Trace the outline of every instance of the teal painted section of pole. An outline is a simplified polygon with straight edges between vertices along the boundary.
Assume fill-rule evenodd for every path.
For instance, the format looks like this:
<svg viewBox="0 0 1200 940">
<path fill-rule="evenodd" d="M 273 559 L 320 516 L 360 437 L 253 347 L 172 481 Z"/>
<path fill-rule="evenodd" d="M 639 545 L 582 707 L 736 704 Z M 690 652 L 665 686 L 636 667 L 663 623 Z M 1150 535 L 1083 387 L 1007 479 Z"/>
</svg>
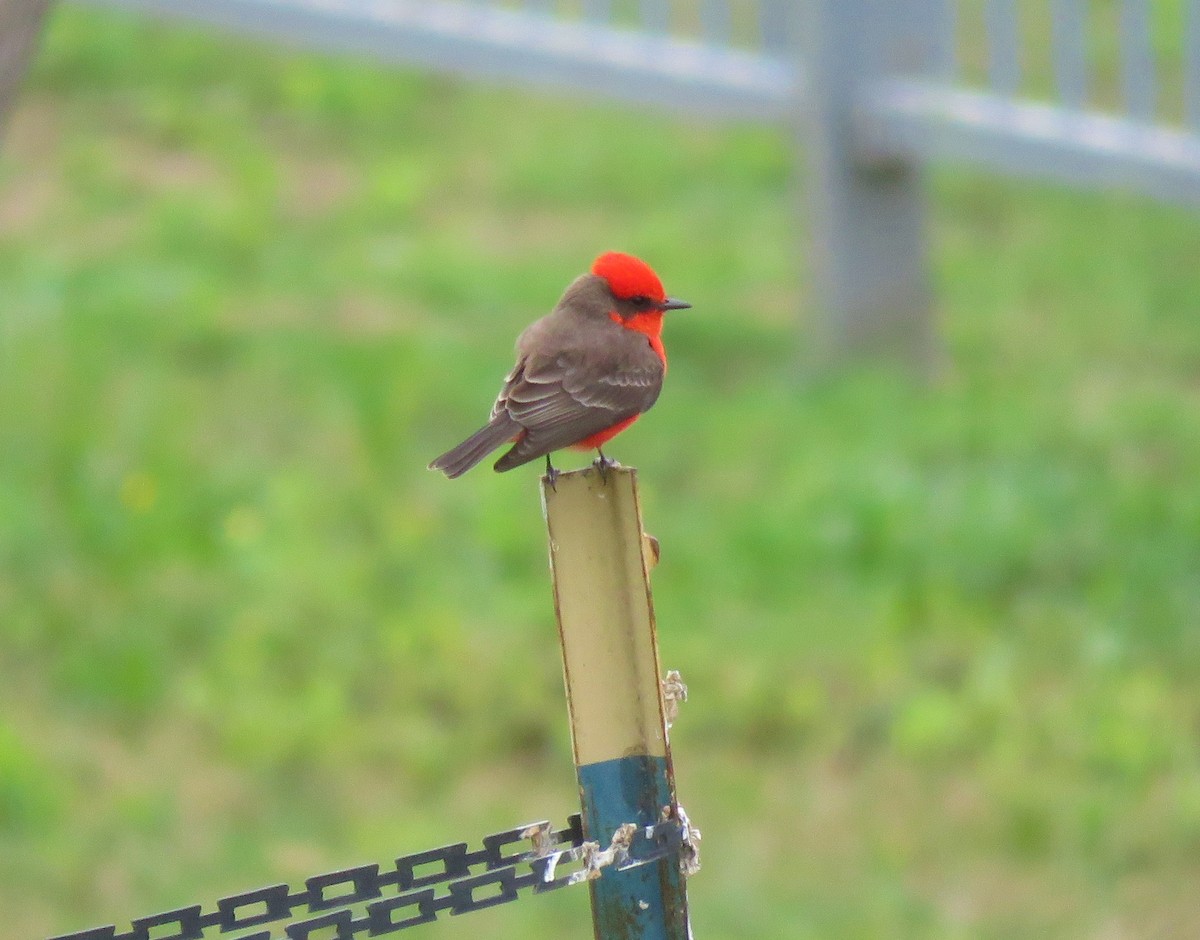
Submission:
<svg viewBox="0 0 1200 940">
<path fill-rule="evenodd" d="M 688 936 L 686 898 L 683 876 L 677 859 L 671 858 L 657 863 L 622 872 L 609 872 L 590 884 L 597 937 L 606 940 L 637 938 L 644 940 L 672 940 Z M 673 805 L 672 786 L 666 758 L 646 756 L 621 758 L 577 767 L 580 786 L 585 836 L 606 846 L 619 825 L 631 822 L 644 827 L 661 822 L 663 808 Z"/>
</svg>

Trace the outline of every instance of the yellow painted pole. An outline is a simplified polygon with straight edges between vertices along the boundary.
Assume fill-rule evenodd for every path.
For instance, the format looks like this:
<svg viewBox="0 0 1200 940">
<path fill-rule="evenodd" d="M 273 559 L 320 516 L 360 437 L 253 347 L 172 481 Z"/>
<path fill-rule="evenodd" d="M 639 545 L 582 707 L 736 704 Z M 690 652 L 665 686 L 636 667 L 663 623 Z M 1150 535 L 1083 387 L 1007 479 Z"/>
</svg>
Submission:
<svg viewBox="0 0 1200 940">
<path fill-rule="evenodd" d="M 553 488 L 543 478 L 542 487 L 574 752 L 580 789 L 585 838 L 607 845 L 620 825 L 651 826 L 677 812 L 648 570 L 657 559 L 657 544 L 643 535 L 635 470 L 609 467 L 603 474 L 596 467 L 559 475 Z M 686 893 L 677 858 L 667 858 L 655 864 L 607 874 L 590 884 L 596 940 L 685 940 L 688 936 Z"/>
</svg>

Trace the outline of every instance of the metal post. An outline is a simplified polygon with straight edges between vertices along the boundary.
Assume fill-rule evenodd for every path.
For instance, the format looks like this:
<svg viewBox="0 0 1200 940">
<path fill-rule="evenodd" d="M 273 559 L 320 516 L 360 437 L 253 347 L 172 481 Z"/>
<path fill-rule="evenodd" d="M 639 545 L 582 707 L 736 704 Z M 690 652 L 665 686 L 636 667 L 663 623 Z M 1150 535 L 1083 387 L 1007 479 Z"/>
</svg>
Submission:
<svg viewBox="0 0 1200 940">
<path fill-rule="evenodd" d="M 550 557 L 585 837 L 606 847 L 621 824 L 653 825 L 676 808 L 673 775 L 665 723 L 657 645 L 635 471 L 613 467 L 602 474 L 593 468 L 559 475 L 553 488 L 543 478 L 542 493 L 549 538 Z M 595 940 L 688 940 L 686 889 L 677 860 L 673 858 L 632 870 L 608 874 L 590 884 Z"/>
<path fill-rule="evenodd" d="M 16 96 L 17 91 L 31 61 L 50 0 L 0 0 L 0 127 Z"/>
<path fill-rule="evenodd" d="M 937 4 L 924 0 L 812 0 L 804 5 L 809 18 L 802 35 L 806 37 L 801 64 L 808 83 L 800 137 L 809 159 L 811 275 L 818 314 L 816 342 L 825 358 L 860 351 L 883 351 L 926 363 L 935 351 L 931 293 L 926 269 L 925 212 L 921 169 L 915 162 L 863 149 L 857 139 L 858 106 L 874 82 L 932 58 Z"/>
</svg>

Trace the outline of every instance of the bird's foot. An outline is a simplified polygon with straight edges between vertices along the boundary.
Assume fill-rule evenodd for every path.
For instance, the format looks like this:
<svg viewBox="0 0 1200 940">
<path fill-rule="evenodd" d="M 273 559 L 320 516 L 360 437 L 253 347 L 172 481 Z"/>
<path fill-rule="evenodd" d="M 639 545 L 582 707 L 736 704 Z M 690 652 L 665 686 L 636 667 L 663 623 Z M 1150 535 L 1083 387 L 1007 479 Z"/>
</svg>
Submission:
<svg viewBox="0 0 1200 940">
<path fill-rule="evenodd" d="M 592 463 L 597 469 L 601 478 L 602 482 L 607 483 L 608 473 L 609 469 L 614 468 L 619 468 L 621 465 L 614 459 L 606 457 L 601 450 L 597 449 L 598 456 Z"/>
<path fill-rule="evenodd" d="M 546 456 L 546 465 L 545 480 L 551 489 L 556 492 L 556 482 L 560 474 L 559 470 L 552 466 L 549 455 Z"/>
</svg>

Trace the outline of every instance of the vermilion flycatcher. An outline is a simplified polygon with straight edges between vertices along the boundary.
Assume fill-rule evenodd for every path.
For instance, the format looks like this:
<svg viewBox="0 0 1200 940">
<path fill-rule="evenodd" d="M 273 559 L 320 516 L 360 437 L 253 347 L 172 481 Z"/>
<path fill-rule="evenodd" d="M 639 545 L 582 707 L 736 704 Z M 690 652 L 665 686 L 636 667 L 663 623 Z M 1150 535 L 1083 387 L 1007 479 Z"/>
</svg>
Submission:
<svg viewBox="0 0 1200 940">
<path fill-rule="evenodd" d="M 566 447 L 598 450 L 601 469 L 609 464 L 600 447 L 631 424 L 657 401 L 668 363 L 660 335 L 665 311 L 691 307 L 689 303 L 667 296 L 658 276 L 644 261 L 626 254 L 611 252 L 597 258 L 588 274 L 581 275 L 569 286 L 552 312 L 529 326 L 516 341 L 517 362 L 505 380 L 487 425 L 428 465 L 456 479 L 506 441 L 514 444 L 493 466 L 500 473 L 544 456 L 551 481 L 556 473 L 550 462 L 550 452 Z"/>
</svg>

